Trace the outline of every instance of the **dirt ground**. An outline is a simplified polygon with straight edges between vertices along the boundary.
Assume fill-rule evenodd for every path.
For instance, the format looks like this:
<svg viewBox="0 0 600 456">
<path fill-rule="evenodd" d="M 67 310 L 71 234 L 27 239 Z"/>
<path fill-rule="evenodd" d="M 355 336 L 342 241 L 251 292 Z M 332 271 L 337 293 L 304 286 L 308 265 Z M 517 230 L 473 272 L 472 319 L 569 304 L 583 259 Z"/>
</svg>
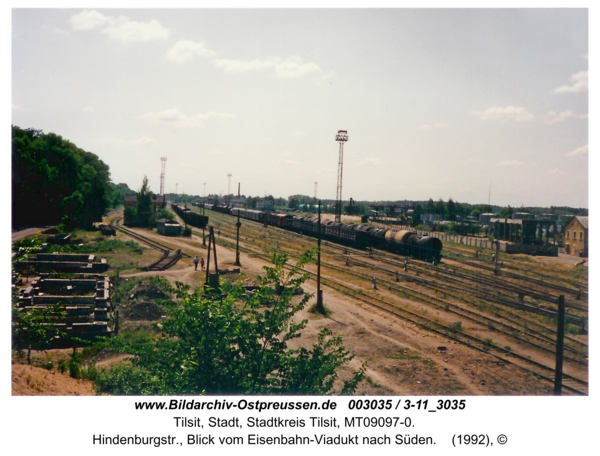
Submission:
<svg viewBox="0 0 600 456">
<path fill-rule="evenodd" d="M 324 303 L 332 313 L 330 317 L 315 315 L 304 309 L 297 317 L 310 320 L 301 338 L 293 342 L 307 347 L 315 342 L 321 328 L 328 326 L 334 334 L 342 334 L 345 346 L 356 357 L 340 373 L 340 379 L 347 378 L 366 361 L 368 378 L 359 388 L 358 394 L 376 395 L 552 395 L 552 385 L 513 365 L 505 363 L 497 357 L 457 343 L 378 310 L 325 287 L 324 292 Z M 55 371 L 13 364 L 12 395 L 90 395 L 95 394 L 90 382 L 76 380 Z M 205 271 L 195 270 L 191 258 L 183 258 L 173 269 L 157 272 L 138 272 L 120 275 L 124 278 L 155 275 L 163 276 L 171 282 L 180 281 L 196 287 L 203 283 Z M 261 273 L 265 264 L 263 260 L 252 258 L 242 253 L 240 257 L 244 275 L 250 279 Z M 191 242 L 178 239 L 169 240 L 170 244 L 178 245 L 188 253 L 207 257 L 200 237 L 193 236 Z M 236 252 L 217 246 L 219 269 L 233 268 Z M 124 359 L 123 355 L 115 356 L 102 353 L 96 360 L 98 368 Z M 303 288 L 310 293 L 316 293 L 316 283 L 311 280 Z M 163 236 L 153 235 L 164 240 Z"/>
</svg>

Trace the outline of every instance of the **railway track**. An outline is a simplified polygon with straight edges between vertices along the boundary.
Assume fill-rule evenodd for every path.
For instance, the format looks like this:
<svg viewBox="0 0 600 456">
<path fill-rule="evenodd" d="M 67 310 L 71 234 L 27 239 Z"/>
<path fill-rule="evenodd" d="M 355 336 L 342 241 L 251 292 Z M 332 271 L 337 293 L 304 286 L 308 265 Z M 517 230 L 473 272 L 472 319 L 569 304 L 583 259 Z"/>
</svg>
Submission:
<svg viewBox="0 0 600 456">
<path fill-rule="evenodd" d="M 163 253 L 163 257 L 154 263 L 141 269 L 148 271 L 160 271 L 168 269 L 175 265 L 182 257 L 191 257 L 179 249 L 172 249 L 149 238 L 141 235 L 131 230 L 124 227 L 119 223 L 122 219 L 122 217 L 117 217 L 117 218 L 110 220 L 110 225 L 125 234 L 150 247 Z"/>
<path fill-rule="evenodd" d="M 531 372 L 540 377 L 551 381 L 554 369 L 542 363 L 531 360 L 526 356 L 497 346 L 489 347 L 489 341 L 463 331 L 459 331 L 438 321 L 432 320 L 409 310 L 405 309 L 378 297 L 371 296 L 363 290 L 359 288 L 352 287 L 331 277 L 321 275 L 322 284 L 348 295 L 357 300 L 385 310 L 420 326 L 439 333 L 479 350 L 487 352 L 498 351 L 504 353 L 505 357 L 501 357 L 492 353 L 504 362 L 510 362 Z M 263 242 L 249 241 L 253 248 L 245 244 L 239 250 L 268 261 L 269 257 L 264 251 L 272 247 L 272 242 Z M 567 374 L 563 374 L 565 389 L 580 394 L 587 394 L 588 388 L 587 381 Z M 549 336 L 532 333 L 528 333 L 528 337 L 538 339 L 540 344 L 533 344 L 536 349 L 542 350 L 551 355 L 555 354 L 553 350 L 543 345 L 551 345 L 555 343 Z M 417 295 L 421 293 L 420 298 L 439 309 L 456 305 L 438 298 L 432 303 L 433 297 L 417 290 L 411 288 L 409 292 Z M 504 332 L 508 337 L 516 338 L 513 333 L 524 329 L 519 327 L 514 327 L 485 316 L 487 322 L 506 328 Z M 576 358 L 567 355 L 568 361 L 586 366 L 587 361 L 580 358 L 587 355 L 585 346 L 583 352 L 569 346 L 568 351 L 574 353 Z M 461 317 L 481 324 L 482 315 L 461 307 L 456 309 L 461 313 Z M 234 229 L 224 224 L 219 226 L 225 236 L 234 239 Z M 286 233 L 284 237 L 288 237 L 295 242 L 305 241 L 300 235 Z M 245 223 L 251 230 L 264 235 L 265 231 L 249 223 Z M 230 248 L 234 247 L 234 243 L 221 238 L 217 242 Z M 390 282 L 385 282 L 385 286 L 400 288 Z M 324 264 L 322 260 L 322 267 L 331 268 L 331 264 Z M 370 280 L 371 277 L 363 274 L 363 280 Z M 506 355 L 512 358 L 516 362 L 506 359 Z M 349 271 L 339 268 L 344 274 Z M 313 272 L 304 270 L 313 276 Z M 273 226 L 269 230 L 277 230 Z"/>
</svg>

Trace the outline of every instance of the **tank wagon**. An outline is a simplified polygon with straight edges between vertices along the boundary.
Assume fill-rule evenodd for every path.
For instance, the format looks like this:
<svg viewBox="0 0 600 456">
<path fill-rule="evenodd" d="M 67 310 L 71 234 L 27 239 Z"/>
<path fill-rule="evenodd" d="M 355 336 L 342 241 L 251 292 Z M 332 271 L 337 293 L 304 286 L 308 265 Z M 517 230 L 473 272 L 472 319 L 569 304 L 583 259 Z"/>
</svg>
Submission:
<svg viewBox="0 0 600 456">
<path fill-rule="evenodd" d="M 173 203 L 171 205 L 172 210 L 183 219 L 186 224 L 199 228 L 204 228 L 207 226 L 209 218 L 184 207 L 184 206 Z"/>
<path fill-rule="evenodd" d="M 415 232 L 407 230 L 391 230 L 356 224 L 346 224 L 329 221 L 321 221 L 320 233 L 321 239 L 359 249 L 375 248 L 389 251 L 404 256 L 408 256 L 430 262 L 434 261 L 439 262 L 441 258 L 442 242 L 437 238 L 426 236 L 418 236 Z M 235 208 L 231 209 L 219 206 L 211 209 L 237 216 L 243 218 L 278 227 L 302 234 L 316 237 L 318 233 L 318 224 L 317 217 L 306 217 L 292 216 L 288 214 L 272 213 L 266 213 L 256 210 Z"/>
</svg>

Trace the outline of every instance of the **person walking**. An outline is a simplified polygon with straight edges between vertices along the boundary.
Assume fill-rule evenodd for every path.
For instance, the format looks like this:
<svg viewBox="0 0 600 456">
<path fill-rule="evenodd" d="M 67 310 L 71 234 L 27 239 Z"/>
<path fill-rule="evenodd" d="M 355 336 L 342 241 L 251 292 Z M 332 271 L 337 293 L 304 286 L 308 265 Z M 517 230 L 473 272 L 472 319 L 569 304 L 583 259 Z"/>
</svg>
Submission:
<svg viewBox="0 0 600 456">
<path fill-rule="evenodd" d="M 205 267 L 205 263 L 203 258 L 201 258 L 200 261 L 201 268 L 203 271 Z"/>
<path fill-rule="evenodd" d="M 197 265 L 198 267 L 199 260 L 198 256 L 196 256 L 193 261 L 195 269 L 196 271 L 197 269 Z"/>
</svg>

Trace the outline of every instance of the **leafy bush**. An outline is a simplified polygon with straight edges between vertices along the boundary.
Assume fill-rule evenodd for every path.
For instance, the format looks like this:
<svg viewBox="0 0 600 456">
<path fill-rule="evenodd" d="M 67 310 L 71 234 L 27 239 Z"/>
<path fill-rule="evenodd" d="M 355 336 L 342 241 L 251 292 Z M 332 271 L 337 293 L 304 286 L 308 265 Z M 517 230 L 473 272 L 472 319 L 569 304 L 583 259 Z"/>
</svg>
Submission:
<svg viewBox="0 0 600 456">
<path fill-rule="evenodd" d="M 162 324 L 163 337 L 134 344 L 127 343 L 120 338 L 114 340 L 115 348 L 133 355 L 131 366 L 115 368 L 98 375 L 97 388 L 101 391 L 116 394 L 248 394 L 333 394 L 338 368 L 348 363 L 354 357 L 344 347 L 341 336 L 333 336 L 328 328 L 322 329 L 312 349 L 290 349 L 287 344 L 290 340 L 300 337 L 300 331 L 306 327 L 308 321 L 295 322 L 292 317 L 305 307 L 311 295 L 306 294 L 296 305 L 292 301 L 293 294 L 308 278 L 307 274 L 297 277 L 300 268 L 312 258 L 312 252 L 306 252 L 298 264 L 287 274 L 284 268 L 288 258 L 286 254 L 272 256 L 274 267 L 265 267 L 265 277 L 258 277 L 259 289 L 247 295 L 242 288 L 232 288 L 226 296 L 212 294 L 202 295 L 197 291 L 190 295 L 188 285 L 177 284 L 177 301 L 161 302 L 167 307 L 168 317 Z M 341 388 L 341 393 L 352 393 L 365 376 L 366 367 L 364 363 Z"/>
<path fill-rule="evenodd" d="M 124 241 L 117 239 L 98 239 L 95 245 L 80 245 L 70 244 L 62 245 L 50 244 L 48 247 L 48 253 L 78 253 L 83 254 L 115 252 L 119 250 L 139 254 L 143 254 L 143 249 L 140 245 L 133 241 Z"/>
</svg>

